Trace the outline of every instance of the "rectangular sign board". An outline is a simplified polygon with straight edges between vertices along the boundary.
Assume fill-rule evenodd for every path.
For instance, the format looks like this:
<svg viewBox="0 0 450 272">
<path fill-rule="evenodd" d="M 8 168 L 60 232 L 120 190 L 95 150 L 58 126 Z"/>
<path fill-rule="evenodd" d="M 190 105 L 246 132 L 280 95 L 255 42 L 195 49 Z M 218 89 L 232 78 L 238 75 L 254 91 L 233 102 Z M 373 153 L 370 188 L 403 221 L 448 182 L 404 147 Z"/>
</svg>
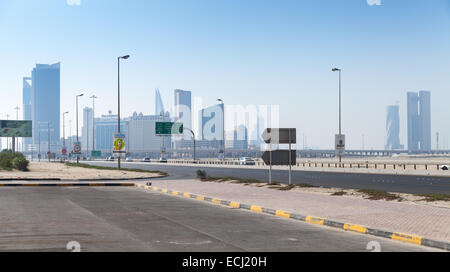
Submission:
<svg viewBox="0 0 450 272">
<path fill-rule="evenodd" d="M 95 151 L 91 151 L 91 156 L 94 157 L 101 157 L 102 155 L 101 151 L 97 151 L 93 150 Z"/>
<path fill-rule="evenodd" d="M 282 166 L 285 165 L 289 165 L 289 154 L 289 150 L 274 150 L 276 151 L 271 151 L 272 155 L 272 165 L 278 165 Z M 270 151 L 267 151 L 263 154 L 262 158 L 264 161 L 266 165 L 270 165 Z M 290 165 L 296 165 L 296 150 L 291 150 L 291 163 Z"/>
<path fill-rule="evenodd" d="M 32 137 L 32 121 L 26 121 L 4 120 L 0 120 L 0 137 Z"/>
<path fill-rule="evenodd" d="M 113 152 L 112 152 L 115 157 L 124 157 L 126 154 L 126 147 L 125 142 L 126 134 L 116 133 L 113 135 Z"/>
<path fill-rule="evenodd" d="M 268 128 L 263 132 L 262 137 L 266 144 L 296 144 L 296 128 Z"/>
<path fill-rule="evenodd" d="M 74 143 L 73 144 L 73 154 L 78 155 L 82 154 L 81 153 L 81 142 L 76 142 Z"/>
<path fill-rule="evenodd" d="M 155 129 L 155 134 L 159 136 L 170 135 L 180 135 L 184 133 L 183 123 L 165 122 L 156 122 Z"/>
<path fill-rule="evenodd" d="M 345 135 L 341 135 L 337 134 L 339 135 L 335 135 L 335 150 L 336 156 L 344 156 L 345 154 Z"/>
</svg>

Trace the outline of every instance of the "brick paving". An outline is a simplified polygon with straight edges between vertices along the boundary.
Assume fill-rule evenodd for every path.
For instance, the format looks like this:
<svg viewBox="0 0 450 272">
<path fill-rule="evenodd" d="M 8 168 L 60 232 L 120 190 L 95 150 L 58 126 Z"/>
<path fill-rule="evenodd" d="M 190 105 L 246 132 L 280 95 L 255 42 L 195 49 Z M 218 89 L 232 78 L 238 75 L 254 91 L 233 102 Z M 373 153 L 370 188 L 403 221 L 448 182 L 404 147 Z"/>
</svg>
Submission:
<svg viewBox="0 0 450 272">
<path fill-rule="evenodd" d="M 152 186 L 201 195 L 274 209 L 278 209 L 300 214 L 313 216 L 390 231 L 397 232 L 450 242 L 450 209 L 423 204 L 367 200 L 355 197 L 330 196 L 329 194 L 294 191 L 282 191 L 265 188 L 261 188 L 239 184 L 202 182 L 197 180 L 152 180 Z"/>
</svg>

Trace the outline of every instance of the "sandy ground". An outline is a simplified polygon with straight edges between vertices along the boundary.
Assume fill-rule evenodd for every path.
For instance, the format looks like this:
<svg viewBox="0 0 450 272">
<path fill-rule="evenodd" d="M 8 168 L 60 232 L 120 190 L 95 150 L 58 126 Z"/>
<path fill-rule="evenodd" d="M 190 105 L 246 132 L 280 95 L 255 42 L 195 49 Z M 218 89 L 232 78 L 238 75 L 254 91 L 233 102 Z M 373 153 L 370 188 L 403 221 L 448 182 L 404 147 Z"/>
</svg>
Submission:
<svg viewBox="0 0 450 272">
<path fill-rule="evenodd" d="M 62 163 L 32 162 L 29 167 L 30 172 L 12 171 L 0 171 L 0 178 L 5 179 L 11 178 L 16 180 L 19 179 L 58 179 L 67 180 L 88 179 L 92 180 L 105 179 L 123 179 L 146 178 L 158 177 L 160 174 L 150 173 L 143 173 L 128 171 L 106 170 L 89 169 L 78 167 L 69 167 Z"/>
<path fill-rule="evenodd" d="M 322 188 L 318 187 L 308 188 L 296 187 L 288 191 L 296 192 L 300 192 L 333 196 L 338 192 L 345 192 L 345 194 L 334 197 L 340 197 L 352 199 L 367 199 L 368 195 L 365 194 L 353 189 L 329 188 Z M 450 201 L 434 201 L 432 202 L 424 201 L 424 197 L 418 196 L 412 194 L 396 193 L 391 193 L 398 196 L 403 199 L 401 201 L 393 200 L 388 202 L 400 202 L 404 203 L 421 205 L 448 208 L 450 209 Z M 266 183 L 262 184 L 240 184 L 246 186 L 263 188 L 267 188 L 279 190 L 288 186 L 286 185 L 270 185 Z M 375 201 L 387 201 L 385 200 L 372 200 Z M 233 183 L 233 181 L 227 181 L 227 183 Z"/>
</svg>

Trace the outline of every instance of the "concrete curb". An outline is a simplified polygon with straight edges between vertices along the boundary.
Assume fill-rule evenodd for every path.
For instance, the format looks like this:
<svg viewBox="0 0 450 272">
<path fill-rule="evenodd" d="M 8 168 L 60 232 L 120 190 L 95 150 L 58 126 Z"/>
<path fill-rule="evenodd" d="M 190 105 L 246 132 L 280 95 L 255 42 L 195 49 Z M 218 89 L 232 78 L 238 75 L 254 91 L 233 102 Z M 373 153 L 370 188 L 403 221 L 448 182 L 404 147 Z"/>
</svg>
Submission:
<svg viewBox="0 0 450 272">
<path fill-rule="evenodd" d="M 159 176 L 157 177 L 151 177 L 131 178 L 119 178 L 115 179 L 107 178 L 109 179 L 104 178 L 96 179 L 70 179 L 50 178 L 21 178 L 23 179 L 17 178 L 10 179 L 6 178 L 0 178 L 0 182 L 9 181 L 53 181 L 72 182 L 76 182 L 97 181 L 124 181 L 143 180 L 147 180 L 159 178 L 164 178 L 168 176 Z"/>
<path fill-rule="evenodd" d="M 36 184 L 30 183 L 23 183 L 17 184 L 11 183 L 7 184 L 1 183 L 0 187 L 131 187 L 137 185 L 134 183 L 34 183 Z"/>
<path fill-rule="evenodd" d="M 377 229 L 346 223 L 339 222 L 318 217 L 301 215 L 280 210 L 276 210 L 253 205 L 244 204 L 242 203 L 224 200 L 188 193 L 159 188 L 154 186 L 148 186 L 140 184 L 135 184 L 136 187 L 157 192 L 199 200 L 230 207 L 238 209 L 243 209 L 258 213 L 263 213 L 285 218 L 297 220 L 312 224 L 326 226 L 343 230 L 350 231 L 362 234 L 366 234 L 395 240 L 403 242 L 435 248 L 450 251 L 450 243 L 407 234 L 393 232 Z"/>
</svg>

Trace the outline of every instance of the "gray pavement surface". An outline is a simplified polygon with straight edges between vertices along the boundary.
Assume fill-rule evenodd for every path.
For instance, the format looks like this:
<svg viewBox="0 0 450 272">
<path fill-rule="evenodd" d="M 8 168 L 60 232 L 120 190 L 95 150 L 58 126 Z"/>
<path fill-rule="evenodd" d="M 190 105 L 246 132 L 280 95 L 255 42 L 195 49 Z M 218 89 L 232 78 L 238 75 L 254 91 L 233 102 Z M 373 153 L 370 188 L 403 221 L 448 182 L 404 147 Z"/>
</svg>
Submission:
<svg viewBox="0 0 450 272">
<path fill-rule="evenodd" d="M 341 173 L 329 172 L 306 171 L 292 171 L 292 180 L 294 184 L 308 183 L 317 186 L 329 188 L 360 189 L 372 189 L 392 192 L 416 194 L 450 194 L 450 177 L 402 175 L 382 174 Z M 206 171 L 208 175 L 212 176 L 221 177 L 231 176 L 241 178 L 251 178 L 268 181 L 268 170 L 260 169 L 242 169 L 238 168 L 210 167 L 171 165 L 167 165 L 159 163 L 124 163 L 123 167 L 139 168 L 149 170 L 159 170 L 167 172 L 170 175 L 166 179 L 174 180 L 175 179 L 183 180 L 196 178 L 196 171 L 200 169 Z M 288 183 L 288 171 L 284 170 L 273 170 L 273 182 Z M 98 162 L 89 162 L 89 164 L 108 166 L 113 166 L 118 163 Z"/>
<path fill-rule="evenodd" d="M 64 187 L 62 188 L 0 188 L 0 251 L 67 251 L 66 247 L 69 242 L 76 241 L 81 245 L 81 251 L 186 251 L 190 252 L 207 251 L 259 251 L 365 251 L 369 242 L 378 241 L 381 245 L 381 251 L 432 251 L 427 248 L 341 231 L 276 217 L 223 207 L 188 199 L 160 194 L 135 188 L 96 188 Z"/>
</svg>

